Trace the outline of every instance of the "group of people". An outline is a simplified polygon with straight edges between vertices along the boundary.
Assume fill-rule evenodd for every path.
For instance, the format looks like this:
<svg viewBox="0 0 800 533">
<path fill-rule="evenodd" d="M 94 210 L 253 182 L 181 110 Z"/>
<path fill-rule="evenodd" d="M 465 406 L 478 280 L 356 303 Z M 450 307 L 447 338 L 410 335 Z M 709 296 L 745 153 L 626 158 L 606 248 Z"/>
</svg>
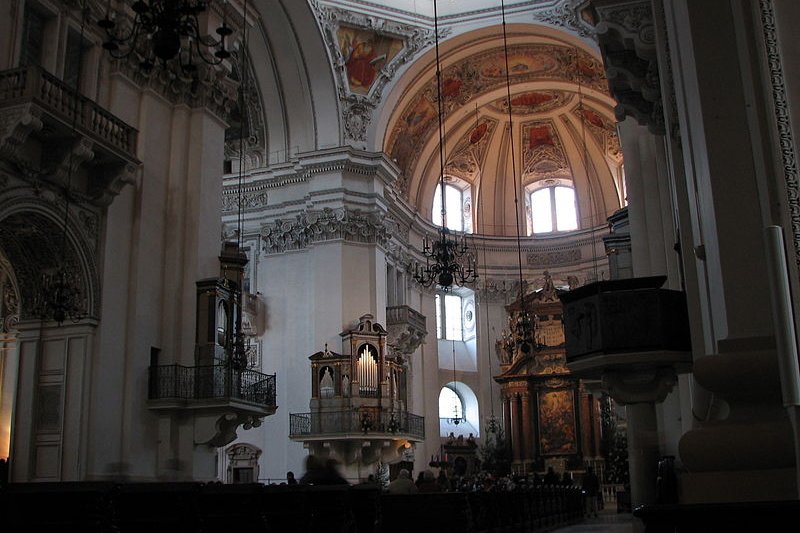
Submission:
<svg viewBox="0 0 800 533">
<path fill-rule="evenodd" d="M 401 469 L 396 479 L 388 484 L 387 488 L 387 492 L 391 494 L 400 494 L 421 493 L 442 492 L 450 490 L 450 483 L 444 470 L 440 470 L 438 477 L 429 469 L 419 472 L 416 481 L 412 481 L 410 472 L 406 469 Z"/>
<path fill-rule="evenodd" d="M 306 471 L 300 479 L 296 480 L 293 472 L 287 472 L 287 485 L 349 485 L 349 483 L 341 474 L 338 469 L 338 461 L 332 458 L 324 460 L 314 455 L 307 455 L 305 462 Z"/>
<path fill-rule="evenodd" d="M 535 473 L 528 475 L 511 475 L 496 477 L 490 473 L 481 471 L 473 476 L 464 476 L 448 479 L 445 469 L 441 469 L 437 477 L 430 468 L 420 472 L 414 481 L 408 469 L 399 470 L 397 477 L 386 486 L 385 490 L 390 494 L 402 494 L 456 491 L 461 492 L 500 492 L 533 489 L 544 486 L 575 486 L 574 481 L 570 473 L 566 471 L 560 476 L 550 466 L 543 477 Z M 309 455 L 306 459 L 306 473 L 297 481 L 292 471 L 287 473 L 287 485 L 346 485 L 350 483 L 338 472 L 338 462 L 331 458 L 323 460 L 314 455 Z M 597 517 L 600 491 L 600 480 L 589 465 L 581 479 L 581 487 L 586 499 L 586 515 Z M 371 475 L 363 483 L 378 485 L 375 476 Z"/>
</svg>

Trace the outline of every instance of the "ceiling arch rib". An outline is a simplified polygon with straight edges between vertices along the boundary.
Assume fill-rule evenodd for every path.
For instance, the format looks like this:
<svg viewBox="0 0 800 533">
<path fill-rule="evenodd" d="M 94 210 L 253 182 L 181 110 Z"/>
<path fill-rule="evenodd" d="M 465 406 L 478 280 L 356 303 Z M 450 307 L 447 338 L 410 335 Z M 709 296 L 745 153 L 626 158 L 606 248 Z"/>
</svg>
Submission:
<svg viewBox="0 0 800 533">
<path fill-rule="evenodd" d="M 512 236 L 516 231 L 513 200 L 515 180 L 520 198 L 525 186 L 533 181 L 557 177 L 572 180 L 579 194 L 583 228 L 596 224 L 621 206 L 619 181 L 622 161 L 615 129 L 613 105 L 601 62 L 595 51 L 583 47 L 566 37 L 560 41 L 552 30 L 533 25 L 517 25 L 508 47 L 511 111 L 515 160 L 513 166 L 510 158 L 509 115 L 504 48 L 496 30 L 492 38 L 483 31 L 476 40 L 463 35 L 445 44 L 442 65 L 442 84 L 446 163 L 446 172 L 472 183 L 475 203 L 484 202 L 483 226 L 477 219 L 477 232 Z M 399 80 L 394 89 L 402 94 L 392 96 L 397 102 L 387 122 L 383 140 L 383 149 L 402 171 L 397 186 L 401 194 L 422 213 L 430 213 L 432 197 L 439 175 L 435 62 L 428 61 L 423 68 L 409 71 L 410 80 Z M 591 160 L 589 166 L 582 161 L 587 154 Z"/>
</svg>

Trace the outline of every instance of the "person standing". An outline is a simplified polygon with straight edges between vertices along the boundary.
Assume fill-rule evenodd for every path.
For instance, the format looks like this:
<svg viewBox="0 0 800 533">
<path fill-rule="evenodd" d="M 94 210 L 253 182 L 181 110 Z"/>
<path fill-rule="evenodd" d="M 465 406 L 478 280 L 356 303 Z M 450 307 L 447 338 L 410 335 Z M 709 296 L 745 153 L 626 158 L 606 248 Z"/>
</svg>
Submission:
<svg viewBox="0 0 800 533">
<path fill-rule="evenodd" d="M 598 514 L 598 495 L 600 488 L 599 480 L 592 467 L 588 466 L 582 480 L 582 488 L 586 501 L 586 516 L 588 517 L 592 515 L 597 518 Z"/>
<path fill-rule="evenodd" d="M 408 494 L 417 493 L 418 491 L 417 487 L 411 477 L 410 472 L 406 469 L 401 469 L 398 474 L 397 478 L 389 484 L 387 490 L 389 494 Z"/>
</svg>

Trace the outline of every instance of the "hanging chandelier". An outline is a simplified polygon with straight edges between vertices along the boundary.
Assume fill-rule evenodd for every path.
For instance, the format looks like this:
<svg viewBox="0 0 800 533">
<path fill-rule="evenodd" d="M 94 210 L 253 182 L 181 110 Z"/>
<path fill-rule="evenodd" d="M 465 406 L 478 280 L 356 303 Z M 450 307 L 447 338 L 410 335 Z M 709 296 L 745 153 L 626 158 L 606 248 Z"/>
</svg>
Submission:
<svg viewBox="0 0 800 533">
<path fill-rule="evenodd" d="M 529 354 L 534 346 L 533 339 L 533 322 L 526 303 L 526 289 L 527 285 L 523 277 L 519 199 L 519 187 L 517 177 L 516 158 L 513 131 L 513 120 L 508 47 L 504 1 L 501 0 L 501 6 L 505 68 L 507 105 L 509 126 L 509 135 L 511 154 L 515 217 L 518 260 L 519 291 L 520 311 L 515 324 L 513 334 L 517 349 L 523 354 Z"/>
<path fill-rule="evenodd" d="M 34 314 L 42 319 L 55 321 L 60 327 L 67 318 L 75 324 L 87 316 L 87 303 L 82 290 L 83 285 L 78 269 L 71 269 L 67 268 L 68 228 L 74 161 L 74 152 L 70 151 L 68 156 L 67 175 L 64 193 L 64 199 L 65 207 L 61 231 L 60 248 L 61 264 L 55 271 L 43 272 L 40 278 L 38 290 L 34 298 L 33 305 Z M 78 98 L 72 98 L 72 119 L 70 125 L 73 137 L 77 137 Z M 81 15 L 80 42 L 83 42 L 87 12 L 84 8 Z M 80 87 L 82 70 L 80 61 L 76 61 L 78 65 L 76 87 Z"/>
<path fill-rule="evenodd" d="M 457 392 L 456 369 L 455 346 L 455 341 L 452 341 L 453 367 L 453 383 L 455 398 L 454 397 L 453 416 L 449 420 L 450 423 L 456 426 L 460 424 L 463 419 L 463 413 L 461 412 L 463 408 L 460 404 L 460 397 Z"/>
<path fill-rule="evenodd" d="M 105 17 L 96 23 L 105 31 L 107 39 L 102 46 L 116 59 L 125 58 L 134 53 L 140 57 L 140 64 L 143 70 L 150 71 L 157 62 L 177 62 L 183 73 L 192 74 L 198 69 L 194 61 L 199 60 L 210 65 L 217 65 L 231 56 L 225 45 L 225 39 L 233 33 L 233 29 L 226 25 L 225 19 L 215 31 L 217 38 L 203 33 L 199 17 L 208 7 L 213 0 L 136 0 L 129 5 L 133 15 L 118 23 L 111 12 L 111 0 L 108 0 Z"/>
<path fill-rule="evenodd" d="M 442 223 L 434 240 L 430 240 L 426 234 L 424 239 L 422 253 L 425 258 L 426 264 L 424 268 L 417 264 L 413 276 L 417 282 L 426 287 L 430 286 L 435 283 L 446 292 L 454 284 L 462 285 L 476 282 L 478 277 L 473 257 L 467 246 L 465 233 L 459 237 L 451 233 L 446 224 L 445 173 L 443 113 L 441 67 L 439 49 L 439 42 L 437 1 L 433 0 L 434 16 L 438 117 L 439 149 L 439 160 L 440 164 L 439 183 L 441 194 L 441 209 Z"/>
<path fill-rule="evenodd" d="M 252 349 L 248 335 L 243 330 L 243 314 L 244 310 L 243 301 L 243 270 L 249 259 L 242 253 L 243 243 L 243 221 L 242 217 L 243 205 L 244 155 L 244 121 L 240 122 L 239 151 L 238 188 L 237 231 L 237 244 L 236 249 L 240 259 L 242 271 L 240 271 L 234 291 L 235 309 L 234 325 L 235 329 L 232 338 L 232 346 L 228 358 L 228 365 L 236 371 L 241 372 L 248 368 L 250 360 L 250 353 Z M 248 52 L 247 31 L 245 24 L 242 35 L 242 50 L 240 61 L 241 77 L 239 87 L 239 99 L 240 105 L 244 105 L 244 96 L 248 82 L 247 71 Z M 244 17 L 247 17 L 248 1 L 244 1 Z"/>
<path fill-rule="evenodd" d="M 66 268 L 60 267 L 56 273 L 43 273 L 40 280 L 39 290 L 34 303 L 35 313 L 41 318 L 56 321 L 60 326 L 67 318 L 76 323 L 86 317 L 86 302 L 79 287 L 81 286 L 79 276 L 75 273 L 69 273 Z"/>
</svg>

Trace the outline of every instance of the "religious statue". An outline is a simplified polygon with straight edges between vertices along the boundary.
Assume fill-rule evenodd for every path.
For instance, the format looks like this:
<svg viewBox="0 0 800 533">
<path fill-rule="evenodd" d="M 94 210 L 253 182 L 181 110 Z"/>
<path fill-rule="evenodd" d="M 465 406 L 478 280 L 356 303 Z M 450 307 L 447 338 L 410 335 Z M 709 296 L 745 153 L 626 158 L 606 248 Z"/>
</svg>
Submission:
<svg viewBox="0 0 800 533">
<path fill-rule="evenodd" d="M 510 332 L 504 329 L 501 333 L 500 338 L 496 340 L 495 346 L 498 358 L 501 364 L 510 364 L 512 360 L 514 348 L 514 343 Z"/>
<path fill-rule="evenodd" d="M 544 271 L 544 281 L 541 293 L 541 301 L 545 302 L 549 302 L 558 301 L 557 292 L 553 282 L 550 274 L 548 271 Z"/>
<path fill-rule="evenodd" d="M 350 379 L 348 375 L 344 374 L 342 378 L 342 396 L 345 397 L 349 397 L 350 395 Z"/>
</svg>

